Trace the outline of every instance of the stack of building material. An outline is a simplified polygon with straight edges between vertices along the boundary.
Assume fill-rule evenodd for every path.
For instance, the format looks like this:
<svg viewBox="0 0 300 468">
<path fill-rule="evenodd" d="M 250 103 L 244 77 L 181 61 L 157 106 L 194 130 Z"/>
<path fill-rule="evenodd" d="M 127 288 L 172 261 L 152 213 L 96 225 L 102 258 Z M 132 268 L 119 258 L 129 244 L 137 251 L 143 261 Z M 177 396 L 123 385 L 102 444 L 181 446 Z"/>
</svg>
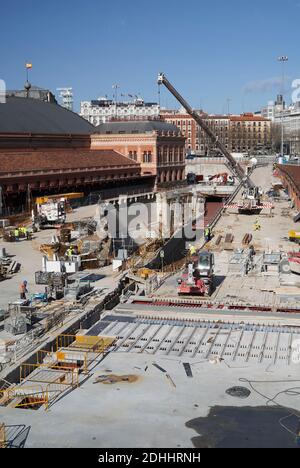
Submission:
<svg viewBox="0 0 300 468">
<path fill-rule="evenodd" d="M 67 301 L 75 301 L 79 299 L 82 296 L 90 292 L 92 289 L 90 282 L 77 282 L 64 288 L 64 299 Z"/>
<path fill-rule="evenodd" d="M 262 263 L 262 269 L 261 269 L 264 274 L 264 275 L 273 276 L 277 276 L 279 272 L 279 266 L 281 262 L 282 258 L 282 256 L 281 252 L 266 252 L 263 254 Z"/>
<path fill-rule="evenodd" d="M 20 269 L 21 268 L 21 264 L 16 261 L 15 261 L 8 257 L 4 248 L 2 248 L 0 252 L 0 281 L 4 280 L 10 277 L 10 275 L 17 273 Z"/>
<path fill-rule="evenodd" d="M 235 251 L 229 262 L 229 267 L 228 272 L 232 274 L 237 274 L 242 275 L 245 271 L 245 267 L 246 263 L 249 258 L 249 254 L 247 251 L 243 250 L 238 250 L 236 251 Z"/>
<path fill-rule="evenodd" d="M 234 236 L 232 233 L 227 233 L 225 237 L 224 246 L 224 250 L 233 250 L 233 246 Z"/>
<path fill-rule="evenodd" d="M 24 334 L 27 332 L 27 319 L 25 314 L 19 313 L 11 313 L 9 317 L 5 320 L 4 325 L 4 330 L 9 333 L 13 335 L 17 335 Z"/>
<path fill-rule="evenodd" d="M 253 238 L 253 235 L 248 233 L 246 234 L 245 235 L 242 242 L 244 246 L 245 245 L 249 245 Z"/>
</svg>

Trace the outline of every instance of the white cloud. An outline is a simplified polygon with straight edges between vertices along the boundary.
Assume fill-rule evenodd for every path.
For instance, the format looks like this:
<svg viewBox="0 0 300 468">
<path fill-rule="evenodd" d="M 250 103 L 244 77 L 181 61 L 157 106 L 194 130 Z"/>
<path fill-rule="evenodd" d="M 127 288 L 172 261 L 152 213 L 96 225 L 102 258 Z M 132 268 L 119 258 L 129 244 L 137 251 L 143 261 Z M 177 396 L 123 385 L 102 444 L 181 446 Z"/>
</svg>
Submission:
<svg viewBox="0 0 300 468">
<path fill-rule="evenodd" d="M 275 88 L 279 88 L 282 84 L 282 77 L 275 77 L 266 79 L 262 80 L 259 80 L 247 83 L 244 87 L 242 91 L 246 94 L 255 93 L 264 93 L 272 90 Z"/>
</svg>

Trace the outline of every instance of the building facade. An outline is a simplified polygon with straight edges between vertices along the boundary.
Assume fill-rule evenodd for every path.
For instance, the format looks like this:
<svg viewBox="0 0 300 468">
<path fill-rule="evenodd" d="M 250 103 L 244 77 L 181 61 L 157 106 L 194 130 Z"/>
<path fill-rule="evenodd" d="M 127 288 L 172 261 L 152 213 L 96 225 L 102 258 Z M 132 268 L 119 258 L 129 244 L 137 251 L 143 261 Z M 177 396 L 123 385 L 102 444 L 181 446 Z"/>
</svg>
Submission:
<svg viewBox="0 0 300 468">
<path fill-rule="evenodd" d="M 160 106 L 156 103 L 147 103 L 142 99 L 136 99 L 131 102 L 118 102 L 104 98 L 99 98 L 98 100 L 86 101 L 81 101 L 80 116 L 87 120 L 94 126 L 98 126 L 102 123 L 105 123 L 115 119 L 134 120 L 140 119 L 144 120 L 148 118 L 156 118 L 159 116 Z"/>
<path fill-rule="evenodd" d="M 271 146 L 271 121 L 251 113 L 247 113 L 240 115 L 232 115 L 228 116 L 222 115 L 211 115 L 205 114 L 199 111 L 199 114 L 226 148 L 231 152 L 250 152 L 257 148 L 263 147 L 267 148 Z M 161 111 L 162 118 L 168 122 L 178 126 L 183 134 L 186 138 L 186 149 L 206 156 L 214 154 L 214 149 L 209 138 L 203 130 L 199 128 L 197 124 L 191 116 L 185 113 L 174 111 Z"/>
<path fill-rule="evenodd" d="M 290 107 L 286 109 L 281 113 L 277 113 L 275 116 L 274 123 L 279 129 L 283 123 L 283 129 L 285 148 L 285 153 L 293 155 L 295 154 L 300 155 L 300 105 L 296 105 Z"/>
<path fill-rule="evenodd" d="M 269 101 L 267 105 L 263 108 L 261 110 L 260 114 L 261 116 L 274 122 L 277 115 L 282 113 L 281 112 L 285 109 L 285 103 L 282 95 L 278 95 L 276 101 Z"/>
<path fill-rule="evenodd" d="M 276 101 L 270 101 L 261 111 L 261 115 L 271 120 L 273 128 L 274 142 L 273 140 L 274 145 L 278 151 L 281 146 L 282 132 L 282 127 L 283 125 L 284 147 L 284 153 L 293 155 L 295 154 L 300 155 L 300 102 L 296 102 L 287 107 L 282 95 L 278 95 Z"/>
<path fill-rule="evenodd" d="M 37 99 L 17 97 L 7 97 L 6 104 L 0 106 L 0 208 L 4 215 L 24 211 L 28 206 L 27 202 L 37 196 L 52 194 L 72 192 L 83 192 L 87 195 L 93 192 L 108 190 L 114 192 L 117 197 L 121 188 L 140 186 L 153 187 L 153 178 L 141 175 L 141 165 L 131 157 L 131 159 L 110 148 L 96 150 L 91 150 L 91 134 L 94 130 L 93 126 L 76 114 L 69 111 L 56 104 Z"/>
<path fill-rule="evenodd" d="M 181 181 L 185 179 L 185 139 L 177 127 L 162 121 L 151 121 L 127 121 L 113 122 L 100 125 L 91 137 L 91 148 L 95 150 L 104 149 L 112 149 L 117 152 L 140 164 L 141 168 L 141 172 L 143 176 L 152 176 L 156 178 L 157 183 L 166 183 L 174 181 Z"/>
<path fill-rule="evenodd" d="M 292 200 L 295 209 L 300 213 L 300 166 L 294 165 L 278 165 L 277 168 L 276 173 L 281 179 L 283 184 L 288 191 L 290 199 Z"/>
</svg>

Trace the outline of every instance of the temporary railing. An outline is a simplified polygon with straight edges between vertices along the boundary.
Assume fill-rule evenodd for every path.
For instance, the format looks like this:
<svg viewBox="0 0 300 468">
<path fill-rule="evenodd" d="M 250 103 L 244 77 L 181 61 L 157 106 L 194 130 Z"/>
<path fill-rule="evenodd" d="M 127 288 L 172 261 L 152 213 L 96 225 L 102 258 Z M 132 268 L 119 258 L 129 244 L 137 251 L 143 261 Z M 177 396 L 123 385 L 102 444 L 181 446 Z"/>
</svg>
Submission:
<svg viewBox="0 0 300 468">
<path fill-rule="evenodd" d="M 64 366 L 60 366 L 58 362 L 51 364 L 52 363 L 38 364 L 22 364 L 20 367 L 20 382 L 28 381 L 33 382 L 48 384 L 57 383 L 67 386 L 76 387 L 78 386 L 78 372 L 77 368 L 72 368 Z"/>
<path fill-rule="evenodd" d="M 45 405 L 45 409 L 48 409 L 49 397 L 47 390 L 40 385 L 36 385 L 34 386 L 23 387 L 21 386 L 16 386 L 12 388 L 6 390 L 0 391 L 0 404 L 7 406 L 11 405 L 16 408 L 22 408 L 35 407 Z"/>
<path fill-rule="evenodd" d="M 112 346 L 116 339 L 115 337 L 103 337 L 99 336 L 79 335 L 59 335 L 56 342 L 57 350 L 65 348 L 74 349 L 72 350 L 91 352 L 101 354 L 105 352 Z"/>
</svg>

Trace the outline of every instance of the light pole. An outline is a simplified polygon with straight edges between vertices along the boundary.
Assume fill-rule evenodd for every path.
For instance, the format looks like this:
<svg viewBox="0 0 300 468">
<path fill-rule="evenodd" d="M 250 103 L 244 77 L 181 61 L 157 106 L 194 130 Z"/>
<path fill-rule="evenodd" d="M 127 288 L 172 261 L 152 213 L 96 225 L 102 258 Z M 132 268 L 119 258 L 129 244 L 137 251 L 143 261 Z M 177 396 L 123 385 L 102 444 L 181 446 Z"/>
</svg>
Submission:
<svg viewBox="0 0 300 468">
<path fill-rule="evenodd" d="M 117 103 L 118 105 L 118 89 L 120 89 L 120 86 L 118 84 L 114 84 L 112 87 L 115 91 L 115 103 L 116 115 L 116 119 L 118 115 Z"/>
<path fill-rule="evenodd" d="M 288 56 L 280 56 L 279 58 L 278 56 L 278 61 L 282 63 L 282 102 L 281 121 L 281 155 L 283 158 L 284 152 L 284 105 L 285 85 L 285 70 L 284 66 L 287 61 L 288 63 Z"/>
</svg>

